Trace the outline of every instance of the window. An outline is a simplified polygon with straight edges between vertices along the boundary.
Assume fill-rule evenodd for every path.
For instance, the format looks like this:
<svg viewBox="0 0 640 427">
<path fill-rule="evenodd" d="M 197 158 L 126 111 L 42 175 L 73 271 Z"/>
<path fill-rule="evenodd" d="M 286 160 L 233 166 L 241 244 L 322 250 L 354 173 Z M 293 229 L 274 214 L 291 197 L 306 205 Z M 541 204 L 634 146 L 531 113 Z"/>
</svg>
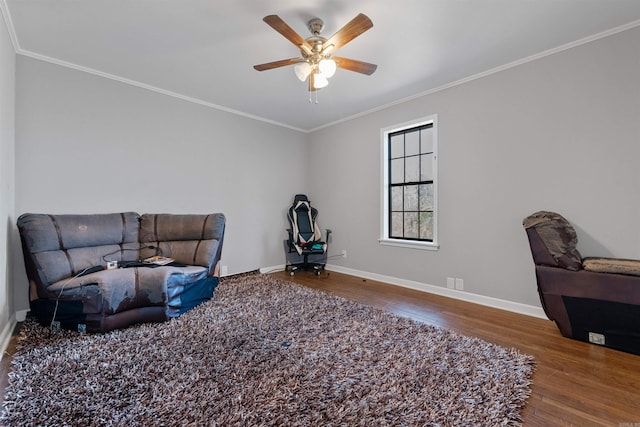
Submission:
<svg viewBox="0 0 640 427">
<path fill-rule="evenodd" d="M 384 129 L 381 131 L 382 161 L 382 218 L 380 243 L 385 244 L 431 249 L 437 249 L 437 152 L 436 115 L 421 120 Z"/>
</svg>

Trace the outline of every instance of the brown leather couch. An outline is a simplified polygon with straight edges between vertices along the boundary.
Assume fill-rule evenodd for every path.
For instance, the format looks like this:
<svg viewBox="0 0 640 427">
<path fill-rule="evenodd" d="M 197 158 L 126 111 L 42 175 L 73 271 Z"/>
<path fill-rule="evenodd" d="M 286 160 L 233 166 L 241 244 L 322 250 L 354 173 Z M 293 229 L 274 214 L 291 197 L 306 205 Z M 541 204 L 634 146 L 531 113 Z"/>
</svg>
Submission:
<svg viewBox="0 0 640 427">
<path fill-rule="evenodd" d="M 534 262 L 539 295 L 546 315 L 556 323 L 563 336 L 609 347 L 640 355 L 640 261 L 634 260 L 607 258 L 582 258 L 576 247 L 578 242 L 575 230 L 565 218 L 555 212 L 539 211 L 525 218 L 523 222 L 528 238 Z"/>
<path fill-rule="evenodd" d="M 142 322 L 160 322 L 179 315 L 211 297 L 218 282 L 218 266 L 221 255 L 226 217 L 221 213 L 205 215 L 138 214 L 134 212 L 104 214 L 74 215 L 22 214 L 17 221 L 22 243 L 25 264 L 30 290 L 30 313 L 43 325 L 90 332 L 106 331 Z M 173 260 L 170 264 L 162 266 L 142 261 L 153 256 L 161 256 Z"/>
</svg>

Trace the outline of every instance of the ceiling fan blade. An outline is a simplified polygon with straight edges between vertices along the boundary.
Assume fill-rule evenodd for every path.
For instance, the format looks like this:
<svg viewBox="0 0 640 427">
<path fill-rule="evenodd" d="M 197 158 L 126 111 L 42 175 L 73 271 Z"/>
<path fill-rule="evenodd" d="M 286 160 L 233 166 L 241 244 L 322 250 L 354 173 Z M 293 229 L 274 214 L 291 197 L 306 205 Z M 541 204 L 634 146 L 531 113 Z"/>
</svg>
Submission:
<svg viewBox="0 0 640 427">
<path fill-rule="evenodd" d="M 254 65 L 254 69 L 258 71 L 263 71 L 272 69 L 285 66 L 291 65 L 302 62 L 304 60 L 301 58 L 292 58 L 256 65 Z"/>
<path fill-rule="evenodd" d="M 297 47 L 306 46 L 310 51 L 311 47 L 308 42 L 287 24 L 277 15 L 268 15 L 263 18 L 263 21 L 273 28 L 291 42 Z"/>
<path fill-rule="evenodd" d="M 341 57 L 334 57 L 330 58 L 336 62 L 337 67 L 348 70 L 364 74 L 369 75 L 373 74 L 377 69 L 377 65 L 369 63 L 362 61 Z"/>
<path fill-rule="evenodd" d="M 336 50 L 352 40 L 369 29 L 373 27 L 372 21 L 364 14 L 361 13 L 353 19 L 339 30 L 322 45 L 327 46 L 333 45 L 332 51 Z"/>
</svg>

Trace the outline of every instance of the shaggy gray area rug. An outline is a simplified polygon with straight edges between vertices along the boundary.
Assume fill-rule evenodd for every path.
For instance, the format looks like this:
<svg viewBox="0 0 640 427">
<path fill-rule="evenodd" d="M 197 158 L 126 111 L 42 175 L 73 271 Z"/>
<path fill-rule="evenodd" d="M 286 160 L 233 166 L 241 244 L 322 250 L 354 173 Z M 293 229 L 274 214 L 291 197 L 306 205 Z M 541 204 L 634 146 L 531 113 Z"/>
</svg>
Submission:
<svg viewBox="0 0 640 427">
<path fill-rule="evenodd" d="M 394 315 L 272 277 L 256 274 L 222 280 L 213 299 L 176 319 L 160 324 L 146 324 L 104 334 L 89 335 L 51 330 L 28 321 L 21 330 L 0 420 L 2 425 L 56 425 L 185 426 L 471 426 L 520 425 L 520 412 L 530 392 L 530 380 L 534 367 L 532 356 Z"/>
</svg>

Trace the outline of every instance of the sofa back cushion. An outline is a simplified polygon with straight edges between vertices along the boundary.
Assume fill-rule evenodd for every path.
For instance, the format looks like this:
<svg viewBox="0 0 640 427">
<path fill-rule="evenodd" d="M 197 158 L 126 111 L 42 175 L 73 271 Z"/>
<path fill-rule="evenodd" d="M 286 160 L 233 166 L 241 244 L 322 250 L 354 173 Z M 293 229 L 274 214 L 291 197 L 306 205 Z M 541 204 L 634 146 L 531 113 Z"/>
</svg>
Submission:
<svg viewBox="0 0 640 427">
<path fill-rule="evenodd" d="M 142 214 L 140 221 L 140 228 L 141 258 L 157 255 L 161 255 L 175 259 L 178 263 L 207 267 L 211 273 L 214 267 L 214 260 L 219 259 L 225 227 L 225 216 L 221 213 L 214 214 L 185 214 L 181 215 L 171 214 Z"/>
<path fill-rule="evenodd" d="M 539 211 L 527 217 L 523 220 L 523 225 L 527 232 L 536 265 L 545 265 L 564 268 L 569 270 L 576 271 L 582 269 L 582 259 L 580 254 L 576 247 L 578 241 L 576 232 L 568 220 L 558 213 L 546 211 Z"/>
<path fill-rule="evenodd" d="M 22 241 L 29 279 L 38 281 L 44 286 L 75 275 L 87 268 L 100 265 L 104 266 L 107 261 L 134 260 L 138 258 L 138 244 L 139 214 L 132 212 L 101 214 L 73 215 L 24 214 L 19 217 L 17 223 Z"/>
</svg>

